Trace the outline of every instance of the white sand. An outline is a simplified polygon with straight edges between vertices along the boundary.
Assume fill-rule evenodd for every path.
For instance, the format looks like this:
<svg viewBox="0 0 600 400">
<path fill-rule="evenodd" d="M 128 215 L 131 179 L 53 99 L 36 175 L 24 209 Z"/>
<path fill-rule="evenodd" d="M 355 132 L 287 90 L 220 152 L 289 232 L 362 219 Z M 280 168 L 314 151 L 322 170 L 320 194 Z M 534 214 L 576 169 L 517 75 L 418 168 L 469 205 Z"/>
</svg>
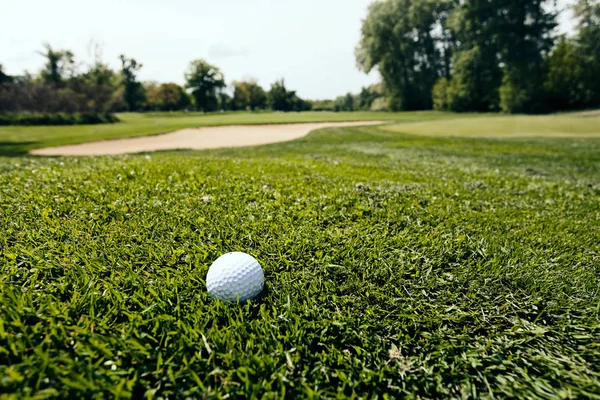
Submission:
<svg viewBox="0 0 600 400">
<path fill-rule="evenodd" d="M 241 147 L 267 144 L 294 140 L 306 136 L 312 131 L 324 128 L 376 125 L 385 123 L 378 121 L 368 122 L 347 122 L 313 123 L 270 125 L 257 125 L 206 127 L 182 130 L 165 134 L 124 139 L 108 140 L 72 145 L 53 147 L 34 150 L 29 153 L 36 155 L 55 156 L 85 156 L 114 155 L 164 150 L 187 149 L 200 150 L 207 149 Z"/>
</svg>

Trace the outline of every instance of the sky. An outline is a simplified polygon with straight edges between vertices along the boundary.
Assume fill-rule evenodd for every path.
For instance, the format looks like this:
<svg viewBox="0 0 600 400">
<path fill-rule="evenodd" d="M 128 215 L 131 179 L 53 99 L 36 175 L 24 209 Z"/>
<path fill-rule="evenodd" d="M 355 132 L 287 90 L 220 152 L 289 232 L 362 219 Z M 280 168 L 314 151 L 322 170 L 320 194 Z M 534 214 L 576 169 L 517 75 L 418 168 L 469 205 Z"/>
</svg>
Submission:
<svg viewBox="0 0 600 400">
<path fill-rule="evenodd" d="M 297 90 L 299 96 L 309 99 L 333 98 L 349 92 L 359 92 L 361 87 L 377 82 L 379 78 L 376 72 L 367 75 L 357 69 L 353 51 L 359 40 L 361 23 L 372 0 L 93 0 L 0 0 L 0 62 L 8 74 L 19 75 L 24 71 L 39 72 L 45 60 L 38 53 L 47 41 L 54 49 L 68 49 L 74 52 L 83 69 L 92 61 L 95 47 L 102 48 L 102 59 L 116 69 L 119 65 L 118 56 L 123 53 L 143 64 L 139 79 L 182 84 L 184 71 L 191 60 L 201 58 L 221 68 L 228 83 L 234 80 L 253 78 L 266 88 L 277 79 L 284 78 L 288 89 Z M 561 31 L 570 31 L 569 14 L 561 17 Z M 557 0 L 562 7 L 574 0 Z"/>
</svg>

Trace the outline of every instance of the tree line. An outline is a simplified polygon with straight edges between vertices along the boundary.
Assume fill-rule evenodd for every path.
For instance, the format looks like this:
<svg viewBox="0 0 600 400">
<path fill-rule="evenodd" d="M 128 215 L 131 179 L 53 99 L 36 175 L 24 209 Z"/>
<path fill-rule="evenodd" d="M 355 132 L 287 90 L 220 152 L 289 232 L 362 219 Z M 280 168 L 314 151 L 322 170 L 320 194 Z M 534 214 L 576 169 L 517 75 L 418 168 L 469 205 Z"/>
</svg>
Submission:
<svg viewBox="0 0 600 400">
<path fill-rule="evenodd" d="M 367 87 L 363 87 L 360 92 L 356 94 L 348 93 L 346 95 L 340 96 L 334 99 L 326 100 L 317 100 L 311 101 L 313 111 L 318 111 L 348 112 L 353 111 L 388 111 L 387 100 L 384 85 L 380 83 Z"/>
<path fill-rule="evenodd" d="M 248 110 L 255 111 L 269 109 L 277 111 L 303 111 L 312 109 L 311 103 L 300 98 L 295 91 L 288 89 L 283 79 L 275 81 L 267 91 L 254 80 L 234 81 L 228 88 L 223 74 L 219 68 L 201 59 L 192 61 L 184 73 L 185 86 L 174 83 L 140 82 L 139 73 L 144 66 L 135 59 L 123 55 L 119 57 L 121 69 L 113 70 L 97 55 L 94 62 L 82 71 L 72 51 L 56 50 L 47 44 L 41 54 L 46 61 L 40 73 L 34 75 L 27 73 L 20 76 L 10 76 L 4 73 L 0 64 L 0 113 L 19 113 L 26 112 L 49 113 L 110 113 L 128 111 L 163 111 L 194 110 L 208 112 L 222 110 Z"/>
<path fill-rule="evenodd" d="M 362 26 L 360 42 L 356 50 L 357 64 L 365 73 L 377 68 L 383 80 L 388 107 L 393 110 L 419 110 L 432 109 L 458 111 L 502 111 L 512 113 L 538 113 L 600 107 L 600 0 L 578 0 L 573 9 L 577 25 L 575 34 L 571 37 L 555 34 L 561 10 L 556 9 L 556 0 L 385 0 L 372 3 Z"/>
</svg>

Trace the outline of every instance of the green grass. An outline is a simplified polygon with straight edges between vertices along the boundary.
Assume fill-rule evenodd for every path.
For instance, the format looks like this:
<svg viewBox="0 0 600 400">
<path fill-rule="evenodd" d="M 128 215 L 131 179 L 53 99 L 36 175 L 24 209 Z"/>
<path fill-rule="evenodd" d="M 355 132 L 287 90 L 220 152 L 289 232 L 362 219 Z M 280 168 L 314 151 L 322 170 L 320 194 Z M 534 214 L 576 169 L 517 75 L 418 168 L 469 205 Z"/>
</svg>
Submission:
<svg viewBox="0 0 600 400">
<path fill-rule="evenodd" d="M 370 398 L 385 393 L 394 398 L 600 398 L 600 139 L 589 137 L 555 138 L 481 138 L 408 135 L 373 127 L 322 130 L 298 141 L 254 148 L 94 158 L 0 157 L 0 393 L 17 396 L 89 398 L 122 397 L 211 397 Z M 229 305 L 208 299 L 204 280 L 210 263 L 227 251 L 244 251 L 256 256 L 265 269 L 267 290 L 250 305 Z"/>
<path fill-rule="evenodd" d="M 572 137 L 576 136 L 585 137 L 600 137 L 600 114 L 572 113 L 546 116 L 518 116 L 482 115 L 478 118 L 455 116 L 453 120 L 421 121 L 403 125 L 389 126 L 387 129 L 393 132 L 399 132 L 411 134 L 431 136 L 448 136 L 504 138 L 513 137 Z"/>
<path fill-rule="evenodd" d="M 0 126 L 0 156 L 23 155 L 32 149 L 110 139 L 141 136 L 164 133 L 190 127 L 213 126 L 244 124 L 272 124 L 316 122 L 386 120 L 406 122 L 445 118 L 454 118 L 454 114 L 433 112 L 393 113 L 363 112 L 345 113 L 321 112 L 285 113 L 266 112 L 254 113 L 243 112 L 202 114 L 198 113 L 177 113 L 117 114 L 122 123 L 113 124 L 78 126 Z"/>
</svg>

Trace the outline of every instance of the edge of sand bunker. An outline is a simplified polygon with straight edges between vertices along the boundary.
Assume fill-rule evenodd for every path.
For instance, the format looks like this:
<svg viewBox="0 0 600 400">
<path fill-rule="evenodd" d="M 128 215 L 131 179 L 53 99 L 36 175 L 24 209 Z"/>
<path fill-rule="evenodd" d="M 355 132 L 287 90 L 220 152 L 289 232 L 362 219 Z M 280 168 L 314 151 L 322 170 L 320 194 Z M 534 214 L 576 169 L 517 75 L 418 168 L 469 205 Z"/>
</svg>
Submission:
<svg viewBox="0 0 600 400">
<path fill-rule="evenodd" d="M 199 150 L 254 146 L 290 141 L 301 138 L 316 130 L 327 128 L 381 125 L 387 123 L 386 121 L 361 121 L 357 122 L 336 122 L 258 125 L 238 125 L 194 128 L 190 128 L 164 134 L 121 139 L 107 140 L 32 150 L 29 154 L 45 156 L 92 156 L 115 155 L 166 150 Z"/>
</svg>

